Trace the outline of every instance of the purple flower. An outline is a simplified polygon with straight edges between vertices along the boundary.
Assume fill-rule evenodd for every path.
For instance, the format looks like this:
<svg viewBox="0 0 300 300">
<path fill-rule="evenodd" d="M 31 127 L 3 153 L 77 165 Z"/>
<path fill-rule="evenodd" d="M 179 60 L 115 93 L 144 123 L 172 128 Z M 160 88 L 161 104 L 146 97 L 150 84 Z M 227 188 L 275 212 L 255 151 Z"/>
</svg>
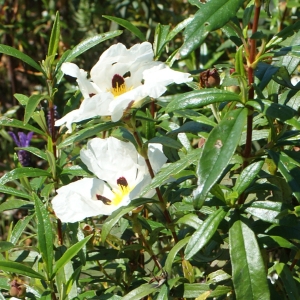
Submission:
<svg viewBox="0 0 300 300">
<path fill-rule="evenodd" d="M 26 136 L 26 134 L 22 132 L 18 132 L 18 139 L 17 137 L 15 134 L 15 133 L 8 131 L 9 135 L 10 135 L 17 146 L 18 147 L 29 147 L 29 145 L 33 135 L 33 132 L 29 132 Z M 31 160 L 30 153 L 25 150 L 19 150 L 17 153 L 19 161 L 23 167 L 27 167 L 31 165 Z"/>
</svg>

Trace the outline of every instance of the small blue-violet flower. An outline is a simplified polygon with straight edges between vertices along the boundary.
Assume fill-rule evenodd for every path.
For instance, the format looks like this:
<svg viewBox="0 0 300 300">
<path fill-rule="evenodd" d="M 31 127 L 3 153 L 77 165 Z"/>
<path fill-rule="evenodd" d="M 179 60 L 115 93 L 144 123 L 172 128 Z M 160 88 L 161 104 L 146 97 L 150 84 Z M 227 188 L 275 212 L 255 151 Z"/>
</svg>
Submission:
<svg viewBox="0 0 300 300">
<path fill-rule="evenodd" d="M 18 138 L 15 133 L 9 131 L 8 133 L 12 138 L 17 147 L 23 147 L 21 148 L 29 147 L 33 134 L 33 132 L 29 132 L 27 135 L 23 132 L 18 132 Z M 27 167 L 31 165 L 31 157 L 29 152 L 25 150 L 19 150 L 17 153 L 20 164 L 24 167 Z"/>
</svg>

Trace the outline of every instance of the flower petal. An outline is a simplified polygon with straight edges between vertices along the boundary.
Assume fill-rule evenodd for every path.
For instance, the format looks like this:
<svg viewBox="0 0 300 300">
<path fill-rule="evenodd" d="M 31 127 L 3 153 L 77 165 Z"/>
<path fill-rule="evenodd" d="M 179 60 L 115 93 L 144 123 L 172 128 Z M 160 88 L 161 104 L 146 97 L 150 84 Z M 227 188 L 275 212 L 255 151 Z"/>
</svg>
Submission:
<svg viewBox="0 0 300 300">
<path fill-rule="evenodd" d="M 63 63 L 61 69 L 64 73 L 64 74 L 77 78 L 77 83 L 78 81 L 79 88 L 84 98 L 89 98 L 90 96 L 88 95 L 98 93 L 99 91 L 96 87 L 91 81 L 87 79 L 87 72 L 79 68 L 76 64 L 68 62 L 67 63 Z"/>
<path fill-rule="evenodd" d="M 113 188 L 117 188 L 117 179 L 121 177 L 125 177 L 129 185 L 135 184 L 136 175 L 138 168 L 138 154 L 133 144 L 128 142 L 121 141 L 113 137 L 110 137 L 106 139 L 95 138 L 89 141 L 87 145 L 87 149 L 81 149 L 80 154 L 81 160 L 85 163 L 89 170 L 94 173 L 97 177 L 106 181 Z"/>
<path fill-rule="evenodd" d="M 162 145 L 157 143 L 150 143 L 148 146 L 148 155 L 150 162 L 151 166 L 152 166 L 154 173 L 157 173 L 166 162 L 167 161 L 167 157 L 164 154 L 162 149 Z"/>
<path fill-rule="evenodd" d="M 109 199 L 113 197 L 113 194 L 109 188 L 102 180 L 89 178 L 85 178 L 69 184 L 57 190 L 57 196 L 54 197 L 52 201 L 52 206 L 57 217 L 63 222 L 68 222 L 72 223 L 75 222 L 80 221 L 88 217 L 104 214 L 105 210 L 104 208 L 106 205 L 101 201 L 96 199 L 96 195 L 101 195 Z"/>
<path fill-rule="evenodd" d="M 106 116 L 110 115 L 109 106 L 110 102 L 113 101 L 113 96 L 109 93 L 100 93 L 102 94 L 97 94 L 90 98 L 84 99 L 79 109 L 72 111 L 60 119 L 55 122 L 55 126 L 62 126 L 65 122 L 68 129 L 68 133 L 72 132 L 71 124 L 92 118 L 98 116 Z"/>
<path fill-rule="evenodd" d="M 140 68 L 143 64 L 153 60 L 154 53 L 153 55 L 152 45 L 148 42 L 143 42 L 145 43 L 133 45 L 129 50 L 123 44 L 119 43 L 110 47 L 100 56 L 99 60 L 96 64 L 91 71 L 91 78 L 101 90 L 105 90 L 110 89 L 112 85 L 111 82 L 112 79 L 115 74 L 122 76 L 127 73 L 135 74 L 136 69 Z M 140 76 L 139 85 L 142 79 L 142 74 L 140 71 L 139 78 Z M 129 81 L 130 87 L 131 85 Z"/>
</svg>

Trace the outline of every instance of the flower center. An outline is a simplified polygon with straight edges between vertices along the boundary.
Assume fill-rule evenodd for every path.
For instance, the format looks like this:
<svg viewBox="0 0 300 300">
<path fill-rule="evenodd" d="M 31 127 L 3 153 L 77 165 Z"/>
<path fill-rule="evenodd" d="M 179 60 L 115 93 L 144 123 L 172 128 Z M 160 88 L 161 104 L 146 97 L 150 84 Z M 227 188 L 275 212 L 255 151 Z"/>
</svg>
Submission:
<svg viewBox="0 0 300 300">
<path fill-rule="evenodd" d="M 132 188 L 129 187 L 126 179 L 124 178 L 126 177 L 120 177 L 117 181 L 117 182 L 119 189 L 113 191 L 115 195 L 115 196 L 113 199 L 111 204 L 116 206 L 119 205 L 123 198 L 129 194 L 132 189 Z"/>
<path fill-rule="evenodd" d="M 112 200 L 109 199 L 101 195 L 96 195 L 97 200 L 103 201 L 102 202 L 106 205 L 112 205 L 116 206 L 120 204 L 123 198 L 129 194 L 133 188 L 129 187 L 128 184 L 128 183 L 125 177 L 119 177 L 121 178 L 117 179 L 117 184 L 119 188 L 113 190 L 114 196 Z"/>
<path fill-rule="evenodd" d="M 115 74 L 112 79 L 112 87 L 110 90 L 110 91 L 114 96 L 115 97 L 119 96 L 124 93 L 132 89 L 127 87 L 126 86 L 125 82 L 124 77 L 121 76 L 117 74 Z"/>
</svg>

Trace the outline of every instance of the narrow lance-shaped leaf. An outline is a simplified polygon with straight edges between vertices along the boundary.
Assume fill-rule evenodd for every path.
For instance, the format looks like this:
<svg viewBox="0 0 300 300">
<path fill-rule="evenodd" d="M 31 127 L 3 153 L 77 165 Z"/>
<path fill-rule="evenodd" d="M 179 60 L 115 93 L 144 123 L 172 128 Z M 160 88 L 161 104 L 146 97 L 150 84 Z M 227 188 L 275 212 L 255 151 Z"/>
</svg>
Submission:
<svg viewBox="0 0 300 300">
<path fill-rule="evenodd" d="M 238 178 L 234 187 L 232 189 L 238 193 L 238 196 L 242 194 L 246 188 L 250 185 L 257 175 L 261 169 L 264 162 L 265 161 L 258 161 L 246 167 L 242 172 Z"/>
<path fill-rule="evenodd" d="M 196 109 L 210 104 L 229 101 L 236 101 L 241 102 L 241 98 L 238 94 L 228 91 L 216 89 L 200 89 L 202 90 L 197 90 L 182 94 L 174 96 L 172 101 L 168 105 L 166 109 L 167 112 L 172 112 L 176 110 L 191 109 Z"/>
<path fill-rule="evenodd" d="M 157 288 L 148 284 L 144 284 L 131 291 L 121 299 L 124 300 L 139 300 L 146 296 L 147 296 L 157 291 Z"/>
<path fill-rule="evenodd" d="M 195 15 L 194 19 L 187 27 L 184 33 L 185 41 L 183 45 L 180 49 L 180 56 L 185 57 L 199 46 L 204 41 L 206 37 L 210 32 L 220 28 L 228 22 L 232 18 L 235 16 L 238 10 L 243 4 L 245 0 L 219 0 L 217 1 L 210 1 L 206 3 L 201 5 L 199 9 Z"/>
<path fill-rule="evenodd" d="M 1 261 L 0 259 L 0 268 L 1 270 L 6 272 L 10 272 L 22 275 L 27 276 L 31 278 L 45 279 L 45 277 L 41 274 L 35 271 L 30 267 L 24 265 L 20 263 L 9 261 Z"/>
<path fill-rule="evenodd" d="M 44 73 L 44 72 L 38 63 L 35 62 L 32 58 L 20 51 L 12 47 L 6 45 L 0 44 L 0 53 L 15 57 L 21 60 L 34 68 L 38 71 Z"/>
<path fill-rule="evenodd" d="M 52 28 L 48 50 L 48 56 L 55 55 L 57 54 L 57 52 L 60 36 L 60 16 L 58 11 L 56 14 L 56 15 L 54 23 Z"/>
<path fill-rule="evenodd" d="M 54 277 L 58 271 L 62 268 L 79 252 L 86 244 L 90 239 L 93 236 L 91 235 L 85 238 L 69 248 L 63 255 L 56 263 L 53 271 L 52 278 L 54 278 Z"/>
<path fill-rule="evenodd" d="M 47 273 L 47 278 L 51 278 L 53 266 L 53 238 L 52 225 L 50 221 L 48 212 L 41 201 L 36 194 L 33 194 L 35 204 L 35 208 L 37 220 L 37 228 L 38 246 L 43 259 L 43 261 L 46 267 Z"/>
<path fill-rule="evenodd" d="M 47 135 L 41 130 L 33 126 L 28 124 L 24 124 L 23 122 L 18 120 L 12 119 L 5 117 L 0 117 L 0 125 L 3 126 L 7 126 L 24 129 L 29 131 L 33 131 L 34 132 L 42 135 L 43 136 Z"/>
<path fill-rule="evenodd" d="M 229 112 L 224 118 L 211 132 L 205 144 L 199 160 L 197 172 L 198 178 L 198 186 L 194 192 L 195 201 L 194 202 L 195 209 L 200 209 L 209 191 L 217 181 L 222 173 L 225 169 L 234 153 L 238 144 L 246 121 L 247 113 L 247 109 L 241 108 Z"/>
<path fill-rule="evenodd" d="M 106 220 L 102 228 L 101 237 L 102 243 L 105 243 L 106 238 L 110 231 L 113 227 L 119 220 L 120 218 L 137 207 L 144 204 L 155 202 L 157 202 L 157 200 L 145 198 L 141 198 L 131 201 L 130 205 L 126 207 L 122 207 L 112 213 Z"/>
<path fill-rule="evenodd" d="M 269 289 L 267 283 L 267 276 L 262 256 L 254 233 L 241 219 L 237 218 L 229 230 L 229 245 L 232 268 L 232 275 L 235 292 L 237 299 L 258 300 L 266 300 L 270 299 Z"/>
<path fill-rule="evenodd" d="M 227 213 L 227 210 L 220 207 L 218 210 L 211 214 L 209 216 L 200 226 L 193 234 L 190 239 L 185 250 L 185 257 L 187 260 L 191 258 L 208 243 L 216 231 L 221 221 L 223 220 Z"/>
<path fill-rule="evenodd" d="M 291 188 L 293 192 L 293 194 L 300 203 L 300 172 L 299 167 L 295 165 L 289 157 L 282 152 L 278 153 L 270 150 L 268 152 L 271 157 L 278 168 L 280 172 L 287 182 Z"/>
<path fill-rule="evenodd" d="M 0 178 L 0 185 L 4 184 L 15 179 L 19 179 L 23 177 L 37 177 L 44 176 L 51 177 L 50 173 L 49 173 L 46 171 L 41 169 L 28 167 L 23 167 L 21 168 L 17 168 L 7 173 Z"/>
<path fill-rule="evenodd" d="M 152 183 L 145 188 L 142 192 L 141 195 L 145 195 L 148 191 L 161 185 L 167 180 L 173 176 L 171 175 L 175 175 L 189 166 L 196 163 L 200 154 L 202 150 L 203 149 L 199 148 L 189 152 L 189 153 L 178 161 L 169 165 L 169 166 L 163 169 L 156 175 L 152 181 Z"/>
<path fill-rule="evenodd" d="M 101 16 L 109 20 L 113 21 L 122 26 L 130 31 L 135 35 L 142 41 L 146 41 L 146 39 L 143 33 L 135 26 L 130 22 L 124 19 L 119 18 L 111 16 L 105 15 L 103 15 Z"/>
<path fill-rule="evenodd" d="M 30 119 L 36 108 L 40 102 L 44 97 L 43 95 L 32 95 L 28 100 L 27 104 L 25 108 L 24 120 L 24 124 L 27 124 Z"/>
</svg>

